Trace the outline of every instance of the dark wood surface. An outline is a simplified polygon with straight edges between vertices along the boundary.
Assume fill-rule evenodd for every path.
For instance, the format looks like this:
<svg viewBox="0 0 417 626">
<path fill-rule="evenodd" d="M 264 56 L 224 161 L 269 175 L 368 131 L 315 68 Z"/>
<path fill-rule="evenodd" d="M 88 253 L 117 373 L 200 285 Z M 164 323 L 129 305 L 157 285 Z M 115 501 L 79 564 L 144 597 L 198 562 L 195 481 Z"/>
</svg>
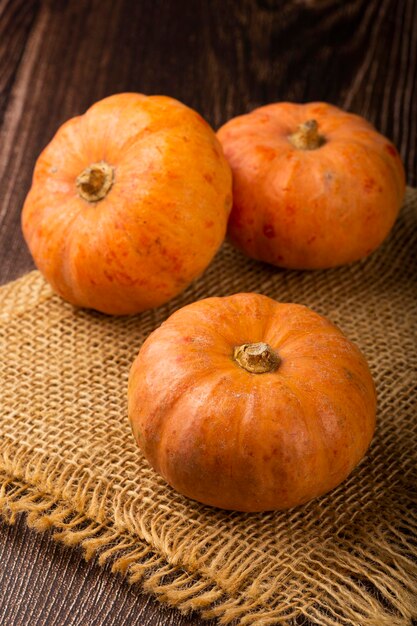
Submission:
<svg viewBox="0 0 417 626">
<path fill-rule="evenodd" d="M 32 0 L 0 0 L 0 282 L 6 282 L 34 268 L 20 232 L 20 211 L 30 184 L 35 158 L 64 120 L 83 111 L 93 102 L 109 94 L 122 91 L 168 94 L 195 108 L 216 127 L 234 115 L 242 113 L 262 104 L 280 100 L 302 101 L 325 100 L 363 115 L 397 144 L 406 166 L 409 185 L 417 184 L 417 0 Z M 85 563 L 79 550 L 61 547 L 48 536 L 27 529 L 22 517 L 14 527 L 0 524 L 0 626 L 163 626 L 185 626 L 202 622 L 196 615 L 185 616 L 164 606 L 95 563 Z"/>
</svg>

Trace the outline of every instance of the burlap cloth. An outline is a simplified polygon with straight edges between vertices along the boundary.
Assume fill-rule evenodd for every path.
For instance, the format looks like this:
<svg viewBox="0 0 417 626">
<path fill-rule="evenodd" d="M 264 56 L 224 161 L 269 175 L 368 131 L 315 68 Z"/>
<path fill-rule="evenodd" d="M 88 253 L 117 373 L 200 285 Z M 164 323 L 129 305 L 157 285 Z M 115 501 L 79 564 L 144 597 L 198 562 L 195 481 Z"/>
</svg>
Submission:
<svg viewBox="0 0 417 626">
<path fill-rule="evenodd" d="M 37 271 L 0 289 L 1 382 L 0 509 L 11 522 L 19 511 L 28 512 L 28 523 L 38 529 L 55 528 L 55 536 L 67 544 L 82 545 L 88 558 L 96 554 L 100 564 L 111 558 L 114 571 L 124 572 L 132 582 L 140 581 L 161 600 L 184 610 L 198 609 L 204 617 L 218 617 L 221 624 L 301 624 L 373 626 L 406 626 L 417 613 L 416 482 L 417 422 L 415 412 L 417 389 L 415 337 L 416 323 L 417 190 L 408 190 L 403 210 L 387 242 L 366 261 L 335 270 L 315 272 L 283 271 L 252 261 L 225 244 L 205 274 L 180 296 L 161 308 L 128 318 L 114 318 L 75 308 L 56 297 Z M 378 422 L 376 435 L 368 455 L 348 480 L 328 495 L 291 511 L 260 514 L 226 512 L 195 503 L 175 493 L 151 470 L 134 444 L 127 418 L 126 384 L 130 365 L 147 335 L 178 307 L 207 296 L 232 294 L 241 291 L 257 291 L 282 301 L 302 302 L 334 321 L 362 349 L 370 364 L 378 389 Z"/>
</svg>

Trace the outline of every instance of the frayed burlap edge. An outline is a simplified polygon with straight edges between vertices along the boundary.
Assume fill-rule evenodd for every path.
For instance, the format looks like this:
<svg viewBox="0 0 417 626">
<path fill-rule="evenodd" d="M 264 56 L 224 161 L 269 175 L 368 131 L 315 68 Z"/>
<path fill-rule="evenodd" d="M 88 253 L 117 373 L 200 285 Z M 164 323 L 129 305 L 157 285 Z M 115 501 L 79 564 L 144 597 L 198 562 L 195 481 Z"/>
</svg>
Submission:
<svg viewBox="0 0 417 626">
<path fill-rule="evenodd" d="M 90 503 L 88 514 L 83 511 L 84 504 L 81 492 L 75 502 L 66 501 L 58 488 L 52 494 L 41 490 L 44 480 L 43 471 L 38 484 L 36 470 L 32 475 L 32 484 L 24 480 L 25 456 L 23 450 L 18 463 L 11 462 L 6 452 L 0 462 L 0 512 L 7 523 L 14 524 L 19 514 L 24 513 L 29 527 L 41 532 L 52 529 L 52 538 L 68 546 L 80 546 L 86 561 L 95 558 L 101 567 L 110 561 L 112 572 L 124 575 L 131 584 L 140 583 L 145 591 L 154 594 L 158 600 L 185 613 L 196 611 L 205 619 L 217 618 L 220 624 L 235 624 L 263 626 L 305 624 L 305 619 L 321 626 L 339 626 L 345 624 L 360 626 L 410 626 L 417 613 L 417 600 L 415 593 L 417 582 L 417 562 L 409 556 L 416 552 L 413 543 L 417 534 L 417 520 L 412 497 L 406 503 L 408 522 L 401 521 L 401 529 L 390 526 L 391 536 L 387 538 L 376 533 L 367 547 L 368 568 L 364 568 L 364 554 L 353 554 L 359 547 L 352 545 L 352 552 L 345 566 L 338 561 L 338 571 L 327 569 L 324 574 L 318 562 L 317 576 L 311 581 L 314 588 L 321 587 L 322 597 L 303 595 L 303 609 L 299 604 L 299 598 L 278 608 L 266 608 L 272 589 L 242 603 L 242 597 L 233 597 L 230 589 L 222 589 L 219 581 L 188 570 L 174 558 L 170 559 L 156 550 L 149 540 L 131 533 L 116 513 L 114 523 L 103 517 L 104 496 Z M 58 468 L 49 467 L 51 481 L 59 484 Z M 40 454 L 37 463 L 40 469 L 43 460 Z M 405 539 L 404 530 L 410 538 L 410 543 Z M 298 563 L 294 560 L 294 573 Z"/>
</svg>

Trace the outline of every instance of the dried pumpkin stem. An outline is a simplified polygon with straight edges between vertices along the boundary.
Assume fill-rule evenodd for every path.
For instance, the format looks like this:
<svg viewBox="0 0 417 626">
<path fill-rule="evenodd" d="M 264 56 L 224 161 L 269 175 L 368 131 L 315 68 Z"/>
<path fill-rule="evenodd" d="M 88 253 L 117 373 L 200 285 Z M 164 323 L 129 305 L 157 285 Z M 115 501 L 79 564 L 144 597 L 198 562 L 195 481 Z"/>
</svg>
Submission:
<svg viewBox="0 0 417 626">
<path fill-rule="evenodd" d="M 106 197 L 114 181 L 114 170 L 110 165 L 103 161 L 92 164 L 88 167 L 77 177 L 76 182 L 77 191 L 81 198 L 89 202 L 96 202 Z"/>
<path fill-rule="evenodd" d="M 256 343 L 244 344 L 243 345 L 234 347 L 233 357 L 237 364 L 250 373 L 258 374 L 271 372 L 277 369 L 280 363 L 280 359 L 277 353 L 266 343 L 261 342 Z"/>
<path fill-rule="evenodd" d="M 320 135 L 318 131 L 318 125 L 316 120 L 312 119 L 300 124 L 296 132 L 287 137 L 294 147 L 301 150 L 313 150 L 318 148 L 324 144 L 325 140 L 324 136 Z"/>
</svg>

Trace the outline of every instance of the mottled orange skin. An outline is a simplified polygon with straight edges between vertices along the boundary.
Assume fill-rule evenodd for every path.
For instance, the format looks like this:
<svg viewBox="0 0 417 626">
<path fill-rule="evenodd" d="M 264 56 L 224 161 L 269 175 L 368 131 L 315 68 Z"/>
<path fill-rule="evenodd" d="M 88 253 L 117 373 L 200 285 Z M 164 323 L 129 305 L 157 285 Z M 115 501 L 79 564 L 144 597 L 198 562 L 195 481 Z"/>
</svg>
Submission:
<svg viewBox="0 0 417 626">
<path fill-rule="evenodd" d="M 255 511 L 291 508 L 329 491 L 346 478 L 364 455 L 371 441 L 375 426 L 376 398 L 374 384 L 366 362 L 360 352 L 333 324 L 304 306 L 293 304 L 282 304 L 261 295 L 250 293 L 202 300 L 180 309 L 147 338 L 131 368 L 128 393 L 130 420 L 134 436 L 148 461 L 178 492 L 203 503 L 227 509 Z M 271 373 L 252 374 L 241 368 L 233 359 L 234 347 L 242 344 L 261 341 L 268 343 L 282 359 L 279 368 Z"/>
<path fill-rule="evenodd" d="M 231 202 L 231 173 L 215 134 L 206 122 L 193 110 L 170 97 L 125 93 L 109 97 L 95 104 L 83 115 L 70 120 L 62 126 L 36 162 L 32 186 L 23 208 L 22 223 L 24 235 L 37 266 L 58 294 L 73 304 L 113 314 L 129 314 L 160 305 L 180 292 L 205 269 L 224 239 Z M 103 160 L 114 168 L 115 182 L 105 198 L 94 204 L 79 197 L 75 180 L 87 166 Z"/>
<path fill-rule="evenodd" d="M 302 269 L 327 268 L 355 261 L 368 255 L 380 245 L 393 225 L 404 198 L 405 178 L 403 165 L 395 147 L 361 117 L 348 113 L 328 104 L 319 102 L 307 104 L 278 103 L 261 107 L 248 114 L 230 120 L 217 133 L 233 172 L 234 204 L 228 225 L 228 235 L 234 244 L 251 257 L 282 267 Z M 289 140 L 300 124 L 313 119 L 318 122 L 318 129 L 325 139 L 325 144 L 314 150 L 301 150 L 294 147 Z"/>
</svg>

